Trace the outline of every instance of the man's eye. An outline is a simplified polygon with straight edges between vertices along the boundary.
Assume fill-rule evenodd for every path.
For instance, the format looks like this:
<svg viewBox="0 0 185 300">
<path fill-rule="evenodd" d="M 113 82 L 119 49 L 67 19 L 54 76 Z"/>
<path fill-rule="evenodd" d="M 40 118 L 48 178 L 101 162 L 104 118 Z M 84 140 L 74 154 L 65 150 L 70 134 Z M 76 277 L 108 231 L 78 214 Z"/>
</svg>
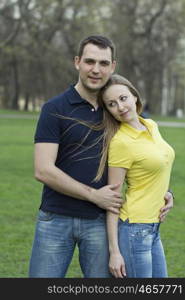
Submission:
<svg viewBox="0 0 185 300">
<path fill-rule="evenodd" d="M 102 61 L 101 64 L 103 66 L 108 66 L 110 63 L 107 61 Z"/>
<path fill-rule="evenodd" d="M 87 60 L 86 63 L 89 64 L 93 64 L 94 62 L 90 60 Z"/>
</svg>

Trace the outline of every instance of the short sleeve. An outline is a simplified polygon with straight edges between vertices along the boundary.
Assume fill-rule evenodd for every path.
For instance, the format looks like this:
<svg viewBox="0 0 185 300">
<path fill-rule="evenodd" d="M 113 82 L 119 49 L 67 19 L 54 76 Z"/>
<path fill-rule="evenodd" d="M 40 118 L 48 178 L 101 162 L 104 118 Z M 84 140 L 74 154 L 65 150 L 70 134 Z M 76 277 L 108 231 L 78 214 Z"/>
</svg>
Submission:
<svg viewBox="0 0 185 300">
<path fill-rule="evenodd" d="M 52 143 L 60 143 L 61 135 L 61 119 L 57 117 L 58 112 L 55 106 L 51 103 L 45 103 L 42 108 L 39 119 L 37 125 L 34 139 L 35 143 L 45 142 Z"/>
<path fill-rule="evenodd" d="M 109 147 L 108 158 L 108 165 L 111 167 L 121 167 L 130 169 L 131 166 L 133 162 L 133 157 L 131 152 L 128 146 L 123 141 L 118 138 L 113 138 L 111 142 Z"/>
</svg>

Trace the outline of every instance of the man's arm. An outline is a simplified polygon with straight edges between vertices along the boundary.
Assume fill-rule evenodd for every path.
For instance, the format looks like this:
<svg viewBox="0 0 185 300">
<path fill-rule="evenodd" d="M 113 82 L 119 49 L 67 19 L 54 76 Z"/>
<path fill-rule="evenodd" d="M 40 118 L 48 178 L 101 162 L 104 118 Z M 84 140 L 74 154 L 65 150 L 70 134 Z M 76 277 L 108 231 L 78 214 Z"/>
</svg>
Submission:
<svg viewBox="0 0 185 300">
<path fill-rule="evenodd" d="M 165 198 L 165 206 L 161 208 L 160 213 L 160 217 L 159 215 L 160 222 L 163 222 L 165 219 L 170 210 L 173 206 L 173 202 L 174 198 L 173 194 L 171 190 L 168 190 L 165 195 L 164 200 Z"/>
<path fill-rule="evenodd" d="M 119 213 L 119 209 L 123 201 L 120 193 L 115 190 L 119 185 L 119 183 L 105 186 L 99 189 L 95 189 L 77 181 L 58 168 L 57 168 L 55 164 L 57 156 L 58 150 L 59 145 L 52 143 L 36 143 L 35 146 L 34 162 L 35 174 L 35 178 L 45 184 L 49 186 L 56 191 L 60 193 L 82 200 L 89 201 L 106 210 L 108 210 L 114 213 Z"/>
</svg>

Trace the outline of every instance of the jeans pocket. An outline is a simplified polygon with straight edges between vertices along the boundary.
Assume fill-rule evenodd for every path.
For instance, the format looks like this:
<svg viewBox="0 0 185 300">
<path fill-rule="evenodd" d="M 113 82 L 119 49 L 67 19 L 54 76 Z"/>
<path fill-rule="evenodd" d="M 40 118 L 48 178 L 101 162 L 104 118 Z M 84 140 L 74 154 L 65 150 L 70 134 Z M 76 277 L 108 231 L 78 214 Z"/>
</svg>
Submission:
<svg viewBox="0 0 185 300">
<path fill-rule="evenodd" d="M 49 221 L 53 219 L 54 217 L 54 213 L 50 212 L 42 211 L 44 210 L 39 210 L 38 219 L 40 221 Z"/>
<path fill-rule="evenodd" d="M 138 224 L 132 227 L 132 236 L 135 236 L 137 238 L 143 238 L 149 235 L 152 235 L 153 231 L 153 228 L 151 224 Z"/>
</svg>

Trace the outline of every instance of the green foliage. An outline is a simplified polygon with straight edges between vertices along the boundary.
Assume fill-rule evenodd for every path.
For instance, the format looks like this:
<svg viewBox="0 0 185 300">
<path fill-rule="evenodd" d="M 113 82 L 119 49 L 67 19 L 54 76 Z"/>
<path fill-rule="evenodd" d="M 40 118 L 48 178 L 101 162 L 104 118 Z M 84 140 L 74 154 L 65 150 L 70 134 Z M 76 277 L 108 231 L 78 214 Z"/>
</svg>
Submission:
<svg viewBox="0 0 185 300">
<path fill-rule="evenodd" d="M 184 107 L 184 79 L 185 75 L 184 68 L 184 19 L 185 9 L 184 0 L 175 1 L 171 0 L 166 1 L 156 0 L 136 0 L 132 1 L 124 0 L 96 0 L 90 1 L 72 0 L 41 0 L 17 1 L 3 1 L 0 7 L 1 16 L 0 23 L 0 107 L 18 109 L 20 99 L 26 99 L 26 104 L 38 99 L 45 100 L 65 89 L 69 84 L 75 82 L 77 76 L 73 64 L 73 59 L 76 54 L 79 41 L 90 34 L 101 34 L 112 38 L 117 48 L 118 60 L 117 71 L 130 79 L 140 90 L 143 96 L 150 105 L 152 113 L 161 113 L 161 102 L 166 94 L 165 87 L 168 91 L 168 112 L 175 114 L 176 109 Z M 25 111 L 29 106 L 25 105 Z"/>
<path fill-rule="evenodd" d="M 42 185 L 33 178 L 33 138 L 35 127 L 35 119 L 12 119 L 14 118 L 6 119 L 0 118 L 1 153 L 0 158 L 1 173 L 0 184 L 0 277 L 27 277 L 29 261 L 34 232 L 36 216 L 40 203 Z M 168 268 L 170 277 L 185 277 L 185 258 L 184 254 L 185 248 L 184 232 L 185 220 L 185 216 L 184 197 L 185 193 L 184 176 L 184 167 L 185 162 L 184 151 L 185 151 L 183 142 L 185 130 L 182 128 L 167 128 L 161 127 L 161 132 L 166 139 L 174 148 L 176 152 L 176 157 L 173 169 L 170 188 L 171 187 L 175 194 L 175 204 L 161 228 L 161 233 L 167 258 Z M 82 277 L 78 261 L 78 250 L 76 249 L 67 277 Z"/>
</svg>

